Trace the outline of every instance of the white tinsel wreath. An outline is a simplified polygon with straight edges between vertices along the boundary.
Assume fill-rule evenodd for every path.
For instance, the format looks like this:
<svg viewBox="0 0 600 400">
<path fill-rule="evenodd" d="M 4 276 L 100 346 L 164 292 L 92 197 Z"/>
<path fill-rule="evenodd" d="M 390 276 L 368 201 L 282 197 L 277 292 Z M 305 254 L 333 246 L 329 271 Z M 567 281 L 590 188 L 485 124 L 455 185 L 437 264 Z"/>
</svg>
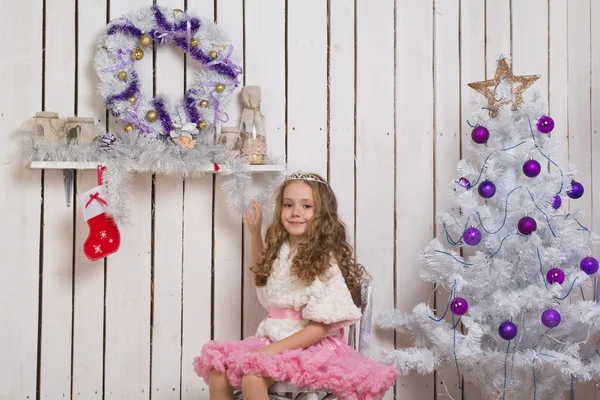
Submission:
<svg viewBox="0 0 600 400">
<path fill-rule="evenodd" d="M 182 11 L 153 6 L 147 7 L 110 21 L 99 43 L 94 65 L 100 80 L 99 91 L 108 110 L 125 125 L 113 134 L 109 132 L 94 143 L 68 143 L 64 137 L 58 140 L 34 135 L 27 143 L 28 159 L 36 161 L 69 161 L 96 162 L 107 166 L 105 181 L 108 192 L 108 212 L 120 222 L 128 222 L 129 204 L 131 172 L 150 172 L 178 177 L 199 177 L 213 169 L 226 174 L 229 178 L 223 183 L 228 208 L 239 215 L 248 207 L 250 175 L 244 159 L 234 156 L 225 146 L 215 143 L 214 136 L 218 123 L 228 121 L 228 116 L 224 111 L 228 106 L 242 70 L 236 63 L 237 59 L 230 42 L 211 20 L 199 19 Z M 136 60 L 143 58 L 143 49 L 154 44 L 172 44 L 179 47 L 200 64 L 194 85 L 187 91 L 182 99 L 174 104 L 161 97 L 147 98 L 142 95 L 142 89 L 134 67 Z M 267 210 L 272 208 L 272 198 L 262 194 L 258 200 Z M 277 174 L 266 185 L 272 189 L 283 180 L 283 174 Z M 268 155 L 267 163 L 284 164 L 279 158 Z"/>
<path fill-rule="evenodd" d="M 109 23 L 100 41 L 94 62 L 96 71 L 100 79 L 100 93 L 109 111 L 124 124 L 126 132 L 137 131 L 139 135 L 168 140 L 190 122 L 200 129 L 199 135 L 215 132 L 216 124 L 229 120 L 225 111 L 231 100 L 233 89 L 239 85 L 238 78 L 242 71 L 232 45 L 227 38 L 212 21 L 191 16 L 182 11 L 152 6 L 128 14 Z M 145 98 L 135 68 L 136 61 L 143 58 L 145 49 L 153 45 L 172 44 L 180 48 L 200 64 L 196 79 L 192 87 L 186 91 L 184 97 L 175 104 L 170 104 L 164 97 Z"/>
</svg>

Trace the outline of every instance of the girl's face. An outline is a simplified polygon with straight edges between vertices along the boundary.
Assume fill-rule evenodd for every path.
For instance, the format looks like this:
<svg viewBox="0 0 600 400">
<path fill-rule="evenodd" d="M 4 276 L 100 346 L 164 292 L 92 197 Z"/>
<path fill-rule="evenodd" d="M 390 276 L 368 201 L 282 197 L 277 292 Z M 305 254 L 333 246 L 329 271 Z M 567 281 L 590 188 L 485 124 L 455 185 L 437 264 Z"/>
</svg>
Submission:
<svg viewBox="0 0 600 400">
<path fill-rule="evenodd" d="M 312 188 L 306 183 L 302 181 L 297 181 L 291 183 L 284 188 L 281 216 L 281 223 L 289 235 L 291 240 L 301 240 L 307 229 L 307 223 L 314 217 L 315 209 L 315 203 Z"/>
</svg>

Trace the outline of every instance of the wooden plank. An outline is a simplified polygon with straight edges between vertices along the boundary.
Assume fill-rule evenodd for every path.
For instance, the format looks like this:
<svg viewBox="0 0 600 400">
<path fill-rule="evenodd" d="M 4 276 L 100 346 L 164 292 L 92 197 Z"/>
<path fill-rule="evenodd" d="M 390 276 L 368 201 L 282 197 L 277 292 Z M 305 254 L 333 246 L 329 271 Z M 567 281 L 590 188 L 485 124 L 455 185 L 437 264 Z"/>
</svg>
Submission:
<svg viewBox="0 0 600 400">
<path fill-rule="evenodd" d="M 435 28 L 434 42 L 435 60 L 434 76 L 435 82 L 434 99 L 435 103 L 434 118 L 435 133 L 434 144 L 435 148 L 434 155 L 434 193 L 435 211 L 447 209 L 449 204 L 448 200 L 453 193 L 452 181 L 456 179 L 456 165 L 460 158 L 460 101 L 459 6 L 459 2 L 436 1 L 434 18 Z M 448 397 L 461 398 L 461 386 L 455 365 L 448 363 L 435 372 L 435 394 L 438 398 L 443 399 Z M 436 287 L 435 308 L 439 317 L 444 311 L 449 301 L 449 292 L 442 285 Z M 446 235 L 438 230 L 434 222 L 434 234 L 442 240 Z M 449 314 L 446 319 L 451 323 L 452 318 Z"/>
<path fill-rule="evenodd" d="M 567 10 L 568 18 L 568 106 L 568 117 L 569 161 L 577 167 L 578 171 L 575 180 L 583 184 L 584 188 L 588 189 L 580 199 L 570 201 L 571 209 L 582 209 L 588 214 L 579 221 L 588 227 L 591 222 L 590 213 L 592 209 L 591 196 L 591 160 L 590 147 L 591 143 L 590 124 L 591 119 L 590 112 L 590 88 L 591 84 L 590 77 L 591 60 L 590 53 L 590 3 L 576 2 L 570 2 Z"/>
<path fill-rule="evenodd" d="M 72 206 L 68 208 L 65 204 L 65 191 L 62 171 L 55 170 L 45 172 L 44 189 L 43 274 L 42 299 L 40 379 L 40 398 L 70 397 L 71 385 L 72 293 L 73 271 L 73 225 L 74 211 L 72 192 L 68 200 Z M 75 74 L 75 35 L 74 0 L 69 1 L 50 1 L 46 3 L 46 18 L 45 110 L 58 112 L 63 119 L 74 114 Z"/>
<path fill-rule="evenodd" d="M 75 260 L 73 350 L 73 399 L 101 399 L 103 394 L 104 320 L 104 308 L 105 278 L 103 262 L 92 262 L 83 254 L 82 246 L 89 233 L 88 225 L 84 219 L 80 202 L 75 199 L 74 204 L 77 210 L 75 217 Z M 77 115 L 95 118 L 99 126 L 105 127 L 105 109 L 96 91 L 96 79 L 94 74 L 90 72 L 90 63 L 95 53 L 95 43 L 105 27 L 106 1 L 79 3 L 77 19 L 78 34 Z M 96 171 L 82 171 L 77 173 L 77 194 L 83 193 L 97 185 Z"/>
<path fill-rule="evenodd" d="M 567 41 L 568 71 L 568 120 L 567 124 L 569 145 L 569 161 L 577 167 L 578 172 L 574 179 L 581 183 L 586 190 L 584 195 L 579 199 L 569 201 L 571 210 L 579 209 L 585 211 L 586 215 L 578 220 L 584 225 L 590 227 L 592 222 L 592 165 L 591 150 L 592 146 L 591 129 L 591 53 L 591 35 L 590 2 L 571 2 L 567 5 L 567 21 L 568 37 Z M 594 382 L 578 383 L 575 387 L 576 398 L 594 398 L 595 390 Z M 593 296 L 593 290 L 584 290 L 586 300 L 591 300 Z M 578 301 L 578 296 L 570 296 L 571 303 Z"/>
<path fill-rule="evenodd" d="M 185 180 L 184 205 L 183 291 L 183 323 L 181 381 L 181 398 L 187 400 L 208 399 L 208 387 L 194 372 L 192 368 L 193 358 L 198 356 L 202 345 L 212 339 L 211 335 L 212 293 L 211 287 L 212 237 L 212 176 L 206 176 L 199 179 Z"/>
<path fill-rule="evenodd" d="M 121 246 L 118 252 L 108 257 L 107 262 L 106 291 L 106 325 L 105 362 L 105 399 L 119 399 L 125 397 L 129 399 L 149 399 L 150 377 L 151 272 L 152 198 L 152 178 L 150 174 L 135 174 L 132 179 L 130 189 L 134 208 L 130 210 L 131 220 L 135 222 L 127 226 L 120 226 L 121 236 Z M 136 63 L 136 69 L 138 73 L 144 98 L 152 98 L 152 71 L 153 57 L 151 51 L 145 51 L 144 58 Z M 126 3 L 110 2 L 110 19 L 118 18 L 140 7 L 150 7 L 153 2 L 146 0 L 133 0 Z M 111 127 L 118 123 L 111 118 Z"/>
<path fill-rule="evenodd" d="M 597 204 L 598 202 L 593 200 L 600 198 L 600 180 L 597 178 L 600 177 L 600 162 L 598 160 L 600 156 L 600 149 L 597 144 L 600 139 L 598 131 L 600 127 L 600 117 L 597 112 L 592 112 L 591 117 L 591 130 L 592 134 L 591 139 L 592 181 L 591 193 L 593 194 L 592 200 L 592 204 Z M 591 88 L 591 101 L 592 111 L 600 101 L 600 86 L 596 83 L 600 81 L 600 61 L 596 55 L 600 53 L 600 30 L 596 24 L 592 24 L 591 27 Z M 592 208 L 590 211 L 592 223 L 590 228 L 596 232 L 600 231 L 600 213 Z M 600 16 L 600 8 L 598 3 L 591 2 L 591 12 L 590 17 L 592 21 L 596 21 Z"/>
<path fill-rule="evenodd" d="M 548 46 L 549 68 L 548 72 L 549 86 L 549 113 L 555 123 L 555 127 L 551 134 L 558 142 L 558 147 L 553 159 L 559 166 L 565 166 L 569 158 L 569 146 L 567 125 L 568 105 L 568 71 L 567 48 L 567 0 L 550 0 L 549 5 L 549 41 Z M 569 206 L 566 202 L 564 206 Z"/>
<path fill-rule="evenodd" d="M 285 157 L 286 128 L 285 57 L 285 2 L 278 0 L 245 0 L 245 30 L 244 34 L 245 48 L 245 80 L 247 85 L 257 85 L 261 87 L 262 96 L 261 109 L 266 119 L 268 152 Z M 254 334 L 261 320 L 266 316 L 266 312 L 258 302 L 255 286 L 250 272 L 251 246 L 251 238 L 244 226 L 243 237 L 244 258 L 243 269 L 243 327 L 242 336 L 246 337 Z M 264 179 L 258 179 L 262 176 L 254 177 L 252 188 L 255 192 L 264 191 Z M 264 215 L 262 228 L 266 228 L 272 219 L 272 215 Z"/>
<path fill-rule="evenodd" d="M 174 399 L 180 397 L 181 339 L 182 278 L 183 226 L 183 178 L 157 175 L 155 179 L 154 230 L 154 247 L 152 308 L 151 359 L 151 399 Z M 156 46 L 155 73 L 156 96 L 167 96 L 173 102 L 178 102 L 184 95 L 184 53 L 174 46 Z M 165 8 L 167 15 L 173 9 L 184 9 L 184 0 L 160 0 L 156 4 Z"/>
<path fill-rule="evenodd" d="M 331 1 L 330 5 L 329 32 L 329 163 L 329 174 L 330 184 L 335 192 L 338 202 L 338 213 L 346 225 L 351 245 L 354 241 L 355 209 L 354 199 L 355 187 L 355 153 L 354 132 L 355 76 L 354 5 L 350 2 Z"/>
<path fill-rule="evenodd" d="M 214 312 L 214 338 L 220 340 L 236 340 L 241 339 L 242 305 L 242 219 L 229 212 L 226 206 L 224 193 L 220 188 L 225 178 L 216 175 L 215 180 L 216 188 L 213 207 L 214 211 L 214 265 L 214 291 L 215 295 Z M 216 14 L 219 28 L 227 32 L 230 40 L 239 53 L 243 55 L 243 0 L 218 0 L 216 4 L 217 9 Z M 229 116 L 241 115 L 239 100 L 236 94 L 227 112 Z M 239 80 L 244 79 L 240 75 Z"/>
<path fill-rule="evenodd" d="M 198 179 L 185 179 L 184 184 L 183 238 L 183 293 L 182 332 L 181 399 L 187 400 L 208 399 L 208 388 L 204 381 L 195 374 L 192 367 L 193 358 L 199 355 L 201 346 L 212 339 L 213 308 L 212 287 L 212 237 L 213 227 L 212 223 L 213 177 L 209 175 Z M 210 0 L 189 2 L 187 12 L 209 20 L 214 18 L 214 1 Z M 186 75 L 186 87 L 191 87 L 199 63 L 187 56 Z"/>
<path fill-rule="evenodd" d="M 288 170 L 293 171 L 300 169 L 326 176 L 327 170 L 327 4 L 321 0 L 306 0 L 299 2 L 288 2 L 287 17 L 287 79 L 288 131 L 287 140 Z M 299 16 L 310 16 L 310 28 L 306 23 L 306 19 Z"/>
<path fill-rule="evenodd" d="M 493 77 L 496 69 L 496 62 L 502 57 L 507 58 L 509 65 L 512 61 L 512 49 L 511 12 L 510 8 L 511 4 L 511 0 L 495 0 L 485 2 L 485 7 L 486 13 L 485 17 L 486 31 L 486 68 L 487 78 Z"/>
<path fill-rule="evenodd" d="M 466 150 L 469 142 L 472 129 L 467 122 L 475 110 L 471 103 L 474 97 L 479 95 L 467 85 L 467 83 L 484 80 L 486 72 L 485 63 L 485 10 L 484 3 L 478 0 L 467 0 L 461 2 L 460 19 L 461 41 L 460 71 L 461 73 L 460 102 L 461 124 L 461 157 L 470 160 L 472 156 Z M 481 389 L 471 384 L 465 376 L 463 380 L 465 397 L 469 399 L 481 399 Z M 463 248 L 464 254 L 469 255 L 473 253 L 471 249 Z"/>
<path fill-rule="evenodd" d="M 0 214 L 3 225 L 13 229 L 3 231 L 0 247 L 3 256 L 0 263 L 0 352 L 2 359 L 0 366 L 0 398 L 13 399 L 36 399 L 38 334 L 40 247 L 40 192 L 41 172 L 25 170 L 22 166 L 22 132 L 16 132 L 19 126 L 42 107 L 42 29 L 43 9 L 40 1 L 26 0 L 11 4 L 10 11 L 0 14 L 0 21 L 7 29 L 28 33 L 13 35 L 3 43 L 7 62 L 0 63 L 1 86 L 6 95 L 0 96 L 0 118 L 5 127 L 4 134 L 0 135 L 0 154 L 3 161 L 0 165 Z"/>
<path fill-rule="evenodd" d="M 394 30 L 402 31 L 400 22 L 394 27 L 394 1 L 388 1 L 376 3 L 359 0 L 355 12 L 357 17 L 356 36 L 357 55 L 356 64 L 357 78 L 356 101 L 356 254 L 359 262 L 365 266 L 371 274 L 376 299 L 373 305 L 373 316 L 377 316 L 382 310 L 394 307 L 394 283 L 392 278 L 394 265 L 394 133 L 394 48 Z M 394 332 L 390 330 L 383 330 L 374 327 L 369 354 L 375 358 L 379 358 L 384 347 L 394 343 Z M 397 396 L 411 398 L 404 386 Z M 398 17 L 408 11 L 399 3 Z M 387 392 L 385 399 L 392 399 L 394 392 L 393 388 Z M 407 383 L 401 377 L 399 386 L 403 384 L 412 386 L 414 379 Z M 374 49 L 377 48 L 377 64 L 373 63 Z M 400 86 L 404 84 L 403 79 L 398 75 L 398 82 Z M 404 265 L 405 259 L 399 258 L 398 265 Z M 398 60 L 402 60 L 402 53 L 399 49 Z M 403 293 L 402 298 L 407 298 Z"/>
<path fill-rule="evenodd" d="M 547 101 L 548 93 L 548 0 L 533 0 L 527 1 L 512 1 L 512 34 L 513 74 L 518 75 L 542 75 L 526 92 L 524 96 L 525 101 L 530 101 L 534 92 L 538 91 L 542 101 Z M 538 16 L 532 19 L 530 15 Z"/>
</svg>

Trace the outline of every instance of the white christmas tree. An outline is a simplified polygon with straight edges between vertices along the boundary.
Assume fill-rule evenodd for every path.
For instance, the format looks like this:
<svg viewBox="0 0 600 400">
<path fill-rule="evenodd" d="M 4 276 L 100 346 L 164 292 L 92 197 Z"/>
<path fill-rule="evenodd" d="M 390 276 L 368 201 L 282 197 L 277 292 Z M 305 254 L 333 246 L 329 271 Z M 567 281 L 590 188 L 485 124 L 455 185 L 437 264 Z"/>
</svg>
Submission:
<svg viewBox="0 0 600 400">
<path fill-rule="evenodd" d="M 580 223 L 582 212 L 567 212 L 567 200 L 580 198 L 584 193 L 584 187 L 575 180 L 576 171 L 573 166 L 560 166 L 551 159 L 558 142 L 551 135 L 554 123 L 550 116 L 544 114 L 545 104 L 535 96 L 529 101 L 523 102 L 523 93 L 539 76 L 514 76 L 505 60 L 500 59 L 494 79 L 468 84 L 485 97 L 477 105 L 475 115 L 467 121 L 472 127 L 469 161 L 462 160 L 458 163 L 453 195 L 446 208 L 438 214 L 439 234 L 418 256 L 422 262 L 421 279 L 444 286 L 451 295 L 447 306 L 438 306 L 437 315 L 424 303 L 418 305 L 408 314 L 393 310 L 383 312 L 378 323 L 383 327 L 410 334 L 415 338 L 417 347 L 388 350 L 385 356 L 405 374 L 412 370 L 426 375 L 446 362 L 457 366 L 457 373 L 482 388 L 484 399 L 550 399 L 572 389 L 573 382 L 589 381 L 600 378 L 600 354 L 596 348 L 597 334 L 600 330 L 600 307 L 594 298 L 583 300 L 584 289 L 595 284 L 598 261 L 592 256 L 599 237 Z"/>
</svg>

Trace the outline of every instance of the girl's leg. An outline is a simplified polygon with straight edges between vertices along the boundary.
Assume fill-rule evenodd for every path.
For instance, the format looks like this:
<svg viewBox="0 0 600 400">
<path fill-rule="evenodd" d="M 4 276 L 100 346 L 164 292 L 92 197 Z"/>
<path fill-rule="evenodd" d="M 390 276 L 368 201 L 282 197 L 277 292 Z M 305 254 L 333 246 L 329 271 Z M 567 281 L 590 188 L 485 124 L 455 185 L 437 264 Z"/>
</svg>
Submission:
<svg viewBox="0 0 600 400">
<path fill-rule="evenodd" d="M 244 396 L 244 400 L 268 400 L 267 388 L 275 382 L 271 378 L 265 377 L 261 377 L 253 375 L 245 375 L 242 379 L 242 391 Z"/>
<path fill-rule="evenodd" d="M 226 375 L 223 373 L 213 370 L 210 375 L 209 382 L 209 400 L 233 400 L 233 388 L 229 382 Z"/>
</svg>

